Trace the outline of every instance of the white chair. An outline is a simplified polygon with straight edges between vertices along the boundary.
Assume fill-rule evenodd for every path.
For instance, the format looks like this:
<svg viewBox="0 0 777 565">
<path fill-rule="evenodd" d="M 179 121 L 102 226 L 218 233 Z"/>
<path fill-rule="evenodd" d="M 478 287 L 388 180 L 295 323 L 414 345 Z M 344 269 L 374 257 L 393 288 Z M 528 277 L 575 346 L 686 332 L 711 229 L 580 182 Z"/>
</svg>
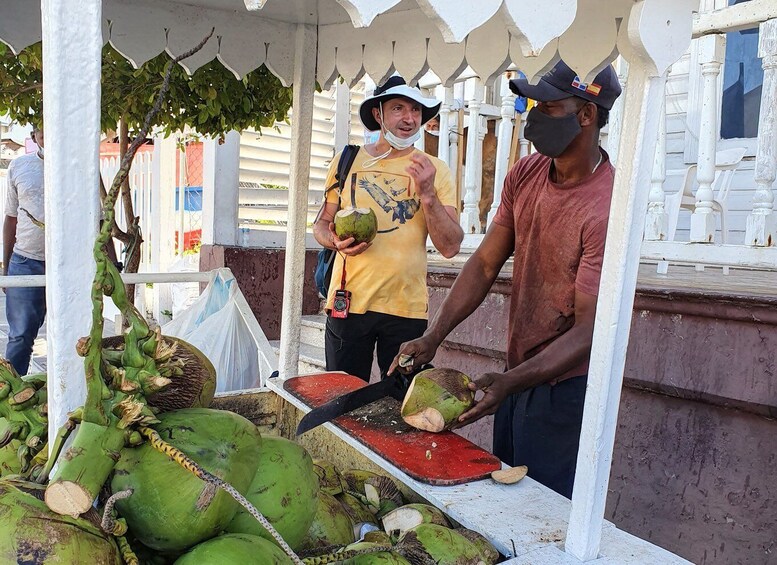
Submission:
<svg viewBox="0 0 777 565">
<path fill-rule="evenodd" d="M 713 212 L 720 215 L 721 241 L 725 245 L 728 241 L 727 199 L 734 174 L 744 156 L 746 149 L 739 147 L 716 152 L 715 178 L 712 184 L 713 198 Z M 697 164 L 687 166 L 681 188 L 675 193 L 665 196 L 665 211 L 667 215 L 668 223 L 667 241 L 674 241 L 679 217 L 680 210 L 684 209 L 693 212 L 696 204 L 695 190 L 698 186 L 697 179 Z M 667 262 L 659 262 L 657 272 L 666 274 L 667 270 Z M 724 268 L 724 274 L 728 274 L 728 268 Z M 703 270 L 703 266 L 699 266 L 696 270 Z"/>
</svg>

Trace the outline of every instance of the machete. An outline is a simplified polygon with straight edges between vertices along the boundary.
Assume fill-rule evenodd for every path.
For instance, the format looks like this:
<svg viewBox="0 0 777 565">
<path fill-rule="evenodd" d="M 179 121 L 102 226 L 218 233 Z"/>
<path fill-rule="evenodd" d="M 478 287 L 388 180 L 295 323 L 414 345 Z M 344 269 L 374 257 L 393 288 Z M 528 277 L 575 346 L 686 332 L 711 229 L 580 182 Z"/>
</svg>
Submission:
<svg viewBox="0 0 777 565">
<path fill-rule="evenodd" d="M 368 385 L 349 393 L 340 396 L 310 411 L 301 419 L 296 432 L 298 436 L 320 425 L 384 397 L 391 397 L 402 402 L 414 375 L 424 369 L 432 367 L 427 365 L 407 376 L 396 371 L 391 375 L 383 377 L 381 381 Z"/>
</svg>

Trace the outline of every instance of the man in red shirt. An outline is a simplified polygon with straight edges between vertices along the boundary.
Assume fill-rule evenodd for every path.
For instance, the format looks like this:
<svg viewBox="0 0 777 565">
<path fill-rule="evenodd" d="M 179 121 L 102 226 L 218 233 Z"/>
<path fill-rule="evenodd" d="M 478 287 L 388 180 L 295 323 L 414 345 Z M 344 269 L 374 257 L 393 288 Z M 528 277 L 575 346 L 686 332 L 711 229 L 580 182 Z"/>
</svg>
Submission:
<svg viewBox="0 0 777 565">
<path fill-rule="evenodd" d="M 445 337 L 480 305 L 507 259 L 514 254 L 506 372 L 482 374 L 471 387 L 484 393 L 478 404 L 458 419 L 462 426 L 494 412 L 494 453 L 510 465 L 527 465 L 530 477 L 567 497 L 571 497 L 575 471 L 599 283 L 614 174 L 614 170 L 605 151 L 599 145 L 599 134 L 621 89 L 614 71 L 609 65 L 588 85 L 561 61 L 534 86 L 525 79 L 511 80 L 510 87 L 515 93 L 538 101 L 527 117 L 525 134 L 538 152 L 521 159 L 507 175 L 498 211 L 480 246 L 468 260 L 423 337 L 403 344 L 390 370 L 397 368 L 400 354 L 413 357 L 413 366 L 430 361 Z"/>
</svg>

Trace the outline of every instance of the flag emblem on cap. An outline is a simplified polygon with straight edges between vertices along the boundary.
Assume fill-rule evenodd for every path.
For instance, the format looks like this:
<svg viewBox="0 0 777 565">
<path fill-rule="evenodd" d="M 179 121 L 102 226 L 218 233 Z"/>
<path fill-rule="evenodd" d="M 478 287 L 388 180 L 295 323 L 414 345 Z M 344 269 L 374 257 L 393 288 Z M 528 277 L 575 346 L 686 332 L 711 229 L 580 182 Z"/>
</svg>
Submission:
<svg viewBox="0 0 777 565">
<path fill-rule="evenodd" d="M 572 81 L 571 86 L 577 89 L 592 95 L 594 96 L 598 96 L 601 90 L 601 86 L 594 83 L 588 84 L 581 82 L 578 76 L 575 76 L 574 80 Z"/>
</svg>

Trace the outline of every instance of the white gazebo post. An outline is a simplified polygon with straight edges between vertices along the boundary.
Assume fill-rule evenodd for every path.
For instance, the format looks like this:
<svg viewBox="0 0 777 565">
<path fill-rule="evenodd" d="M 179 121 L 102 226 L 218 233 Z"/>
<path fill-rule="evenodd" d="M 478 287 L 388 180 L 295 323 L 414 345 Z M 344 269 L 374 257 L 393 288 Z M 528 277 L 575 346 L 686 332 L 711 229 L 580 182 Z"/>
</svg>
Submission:
<svg viewBox="0 0 777 565">
<path fill-rule="evenodd" d="M 279 372 L 282 379 L 294 376 L 298 373 L 300 334 L 305 267 L 305 241 L 308 201 L 311 142 L 315 86 L 316 54 L 317 44 L 315 27 L 307 24 L 299 24 L 296 31 L 293 88 L 289 199 L 289 215 L 285 259 L 279 367 Z"/>
<path fill-rule="evenodd" d="M 481 229 L 479 214 L 479 207 L 480 195 L 478 177 L 479 168 L 478 164 L 482 154 L 482 143 L 480 137 L 480 109 L 484 92 L 484 88 L 482 80 L 477 78 L 469 79 L 473 81 L 472 97 L 469 102 L 468 134 L 466 152 L 466 164 L 464 176 L 464 208 L 460 222 L 465 234 L 479 234 Z"/>
<path fill-rule="evenodd" d="M 758 143 L 754 176 L 756 184 L 756 191 L 753 201 L 753 209 L 747 219 L 745 243 L 750 245 L 765 246 L 777 246 L 777 214 L 774 210 L 774 197 L 773 186 L 777 172 L 777 18 L 760 24 L 759 51 L 764 72 L 758 133 Z"/>
<path fill-rule="evenodd" d="M 631 51 L 629 87 L 624 103 L 624 125 L 620 138 L 620 165 L 616 170 L 597 310 L 571 511 L 564 550 L 583 562 L 598 558 L 626 354 L 630 330 L 642 239 L 643 220 L 650 188 L 651 167 L 643 165 L 653 162 L 660 110 L 666 81 L 665 71 L 686 49 L 690 41 L 693 0 L 642 0 L 634 5 L 628 18 L 624 45 L 618 47 Z M 653 40 L 659 25 L 663 31 L 660 40 Z M 592 38 L 589 29 L 580 32 Z"/>
<path fill-rule="evenodd" d="M 493 203 L 489 212 L 487 221 L 490 226 L 501 201 L 501 197 L 504 180 L 506 176 L 512 140 L 513 128 L 513 118 L 515 114 L 515 102 L 516 98 L 509 88 L 509 79 L 507 75 L 502 75 L 500 83 L 501 109 L 501 118 L 497 132 L 497 147 L 496 154 Z"/>
<path fill-rule="evenodd" d="M 156 272 L 165 272 L 169 267 L 175 258 L 175 223 L 174 188 L 177 182 L 175 175 L 177 152 L 177 145 L 173 136 L 164 137 L 157 135 L 154 140 L 152 183 L 152 198 L 150 227 L 151 233 L 150 241 L 151 247 L 151 271 Z M 154 293 L 155 317 L 162 325 L 171 319 L 164 312 L 172 312 L 172 297 L 170 284 L 154 284 Z M 203 201 L 203 214 L 208 209 L 208 203 Z"/>
<path fill-rule="evenodd" d="M 690 231 L 690 242 L 709 243 L 714 242 L 716 223 L 713 207 L 713 195 L 712 184 L 715 179 L 715 156 L 718 137 L 718 112 L 719 96 L 718 81 L 725 54 L 725 38 L 722 34 L 707 35 L 699 39 L 700 59 L 703 78 L 702 103 L 697 174 L 698 186 L 694 211 L 691 216 Z"/>
<path fill-rule="evenodd" d="M 351 112 L 350 108 L 351 96 L 350 90 L 347 84 L 338 80 L 335 83 L 335 101 L 334 134 L 334 148 L 335 152 L 341 152 L 345 146 L 349 144 L 350 136 L 350 129 Z"/>
<path fill-rule="evenodd" d="M 449 136 L 450 126 L 450 113 L 453 100 L 453 89 L 450 87 L 444 87 L 444 97 L 440 108 L 439 117 L 438 158 L 447 164 L 451 168 L 449 148 L 450 148 L 450 140 Z"/>
<path fill-rule="evenodd" d="M 524 133 L 528 111 L 527 111 L 516 118 L 516 125 L 519 129 L 518 136 L 519 150 L 518 157 L 519 159 L 525 157 L 529 155 L 529 150 L 530 144 L 529 140 L 525 137 Z"/>
<path fill-rule="evenodd" d="M 615 67 L 622 89 L 622 95 L 615 102 L 610 111 L 606 144 L 605 148 L 610 158 L 611 163 L 616 167 L 618 160 L 618 151 L 620 135 L 622 127 L 623 106 L 626 94 L 628 78 L 628 63 L 621 55 L 616 61 Z"/>
<path fill-rule="evenodd" d="M 75 347 L 79 337 L 89 335 L 92 318 L 91 291 L 95 270 L 92 252 L 98 228 L 99 188 L 100 91 L 102 34 L 102 0 L 44 0 L 41 5 L 44 79 L 44 116 L 46 146 L 45 169 L 46 264 L 48 337 L 48 393 L 49 437 L 54 438 L 70 411 L 83 404 L 85 397 L 84 360 L 77 355 Z"/>
<path fill-rule="evenodd" d="M 239 170 L 240 131 L 229 131 L 221 144 L 217 139 L 205 139 L 203 143 L 203 196 L 202 243 L 213 245 L 236 246 L 238 239 Z M 183 238 L 182 234 L 178 237 Z"/>
</svg>

